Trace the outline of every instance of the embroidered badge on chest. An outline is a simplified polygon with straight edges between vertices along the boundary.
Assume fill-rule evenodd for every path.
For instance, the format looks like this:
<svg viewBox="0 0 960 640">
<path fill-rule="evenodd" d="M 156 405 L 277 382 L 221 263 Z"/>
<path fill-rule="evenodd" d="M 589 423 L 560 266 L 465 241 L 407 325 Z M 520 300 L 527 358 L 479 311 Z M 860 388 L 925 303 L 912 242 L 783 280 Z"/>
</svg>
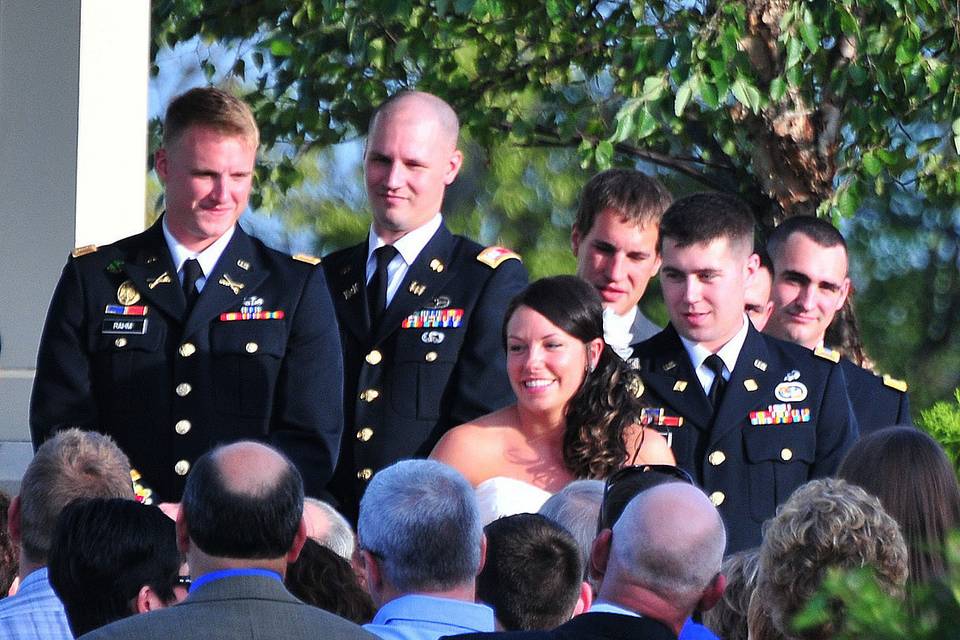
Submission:
<svg viewBox="0 0 960 640">
<path fill-rule="evenodd" d="M 774 391 L 775 397 L 782 402 L 799 402 L 803 400 L 807 397 L 808 393 L 806 386 L 801 382 L 797 381 L 791 382 L 783 382 L 777 385 Z"/>
<path fill-rule="evenodd" d="M 414 328 L 414 329 L 425 328 L 456 328 L 461 327 L 464 309 L 449 308 L 447 309 L 423 309 L 415 313 L 409 315 L 401 322 L 401 327 L 405 329 Z"/>
</svg>

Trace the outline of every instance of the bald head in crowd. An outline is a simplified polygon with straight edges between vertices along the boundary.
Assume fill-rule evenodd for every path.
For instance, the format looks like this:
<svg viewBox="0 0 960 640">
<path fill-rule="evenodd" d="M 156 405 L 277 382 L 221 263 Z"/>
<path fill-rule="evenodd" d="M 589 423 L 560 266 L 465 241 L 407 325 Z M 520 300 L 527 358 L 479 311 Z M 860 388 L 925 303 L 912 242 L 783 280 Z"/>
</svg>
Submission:
<svg viewBox="0 0 960 640">
<path fill-rule="evenodd" d="M 724 582 L 720 568 L 726 544 L 725 530 L 718 511 L 702 491 L 685 483 L 667 483 L 642 492 L 632 500 L 611 531 L 606 529 L 599 535 L 594 547 L 592 560 L 597 570 L 603 574 L 597 601 L 608 601 L 659 621 L 678 632 L 695 609 L 706 610 L 713 606 L 723 594 Z"/>
<path fill-rule="evenodd" d="M 205 573 L 225 568 L 248 567 L 266 568 L 283 575 L 287 564 L 295 560 L 307 536 L 302 516 L 304 496 L 301 476 L 291 462 L 276 450 L 256 442 L 242 441 L 212 450 L 198 460 L 188 477 L 177 522 L 178 543 L 187 557 L 193 578 Z"/>
</svg>

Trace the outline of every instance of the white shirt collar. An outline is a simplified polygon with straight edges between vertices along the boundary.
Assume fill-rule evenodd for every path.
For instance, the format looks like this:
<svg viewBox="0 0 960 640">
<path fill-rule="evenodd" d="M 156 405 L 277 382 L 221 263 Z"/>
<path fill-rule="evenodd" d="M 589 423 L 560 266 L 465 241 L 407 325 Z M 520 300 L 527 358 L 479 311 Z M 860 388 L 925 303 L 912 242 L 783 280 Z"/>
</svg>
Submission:
<svg viewBox="0 0 960 640">
<path fill-rule="evenodd" d="M 708 391 L 715 375 L 703 363 L 712 352 L 709 349 L 682 336 L 679 337 L 690 359 L 691 364 L 705 390 Z M 725 371 L 724 378 L 728 380 L 736 364 L 738 357 L 746 338 L 750 325 L 747 317 L 744 313 L 742 326 L 735 335 L 716 352 L 723 362 Z"/>
<path fill-rule="evenodd" d="M 607 601 L 595 601 L 592 605 L 589 610 L 590 613 L 610 613 L 635 617 L 643 617 L 636 612 Z"/>
<path fill-rule="evenodd" d="M 412 265 L 420 253 L 442 224 L 442 216 L 439 212 L 423 225 L 407 233 L 393 243 L 406 265 Z M 372 224 L 368 236 L 368 257 L 367 262 L 368 272 L 368 280 L 375 266 L 373 259 L 373 252 L 378 248 L 386 243 L 376 235 Z"/>
<path fill-rule="evenodd" d="M 181 244 L 172 234 L 167 225 L 165 215 L 162 222 L 162 229 L 164 237 L 175 267 L 182 280 L 182 266 L 187 259 L 196 258 L 200 264 L 205 278 L 209 277 L 226 247 L 230 241 L 236 229 L 236 223 L 213 243 L 199 253 L 191 251 Z"/>
<path fill-rule="evenodd" d="M 633 354 L 630 346 L 633 342 L 632 326 L 638 312 L 638 307 L 634 305 L 626 315 L 620 315 L 609 308 L 604 308 L 603 317 L 604 339 L 622 359 L 627 359 Z"/>
</svg>

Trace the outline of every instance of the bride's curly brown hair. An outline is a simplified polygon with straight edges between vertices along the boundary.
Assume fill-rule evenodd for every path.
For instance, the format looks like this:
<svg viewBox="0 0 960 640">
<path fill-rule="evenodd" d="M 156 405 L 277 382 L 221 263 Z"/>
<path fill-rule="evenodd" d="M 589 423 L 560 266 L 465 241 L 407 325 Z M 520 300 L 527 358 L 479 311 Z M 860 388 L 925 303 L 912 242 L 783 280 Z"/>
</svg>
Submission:
<svg viewBox="0 0 960 640">
<path fill-rule="evenodd" d="M 605 343 L 597 365 L 586 373 L 580 387 L 566 407 L 562 454 L 565 465 L 576 478 L 604 478 L 624 464 L 627 454 L 622 435 L 626 429 L 640 422 L 644 406 L 636 391 L 642 387 L 639 374 L 614 353 Z M 603 309 L 599 295 L 591 285 L 575 276 L 555 276 L 535 281 L 511 301 L 505 313 L 502 336 L 505 347 L 507 323 L 519 307 L 524 306 L 534 310 L 562 330 L 585 344 L 597 338 L 603 339 Z"/>
</svg>

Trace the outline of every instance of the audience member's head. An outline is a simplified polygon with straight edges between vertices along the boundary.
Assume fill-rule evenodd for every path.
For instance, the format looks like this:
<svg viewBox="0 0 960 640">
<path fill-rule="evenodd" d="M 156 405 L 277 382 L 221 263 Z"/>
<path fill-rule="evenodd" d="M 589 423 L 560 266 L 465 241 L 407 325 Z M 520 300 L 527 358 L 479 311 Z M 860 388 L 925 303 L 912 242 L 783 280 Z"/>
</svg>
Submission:
<svg viewBox="0 0 960 640">
<path fill-rule="evenodd" d="M 367 587 L 377 607 L 403 594 L 428 592 L 472 601 L 475 593 L 475 580 L 482 564 L 483 550 L 483 531 L 473 489 L 461 474 L 444 464 L 428 460 L 404 460 L 379 471 L 370 482 L 361 501 L 358 524 L 358 542 L 360 562 L 366 575 Z"/>
<path fill-rule="evenodd" d="M 604 483 L 599 480 L 577 480 L 568 484 L 560 491 L 549 498 L 540 508 L 539 513 L 559 524 L 572 534 L 577 543 L 586 575 L 590 552 L 597 530 L 597 523 L 604 490 Z"/>
<path fill-rule="evenodd" d="M 726 579 L 726 587 L 720 601 L 712 608 L 703 614 L 703 622 L 716 636 L 725 640 L 748 640 L 748 611 L 751 599 L 756 587 L 759 562 L 759 548 L 753 548 L 735 553 L 725 558 L 720 571 Z"/>
<path fill-rule="evenodd" d="M 68 429 L 57 433 L 40 446 L 22 478 L 20 494 L 11 503 L 9 525 L 12 539 L 20 544 L 20 570 L 21 578 L 35 568 L 46 564 L 57 519 L 64 507 L 77 498 L 124 498 L 132 500 L 134 496 L 128 459 L 109 437 L 95 432 Z"/>
<path fill-rule="evenodd" d="M 693 485 L 693 480 L 687 472 L 679 467 L 668 465 L 632 465 L 623 467 L 609 476 L 605 482 L 599 514 L 596 524 L 596 532 L 612 528 L 632 499 L 641 492 L 663 484 L 679 482 Z"/>
<path fill-rule="evenodd" d="M 8 494 L 0 490 L 0 599 L 7 596 L 18 575 L 18 561 L 19 551 L 10 536 L 8 528 L 8 513 L 11 500 Z"/>
<path fill-rule="evenodd" d="M 371 621 L 375 612 L 371 597 L 360 585 L 350 563 L 335 552 L 314 539 L 308 537 L 296 561 L 289 565 L 284 582 L 289 591 L 302 601 L 335 614 L 358 624 L 365 624 Z"/>
<path fill-rule="evenodd" d="M 354 533 L 349 523 L 343 516 L 327 503 L 315 498 L 306 497 L 304 501 L 304 518 L 308 537 L 331 549 L 341 557 L 348 561 L 352 558 L 355 547 L 355 538 Z"/>
<path fill-rule="evenodd" d="M 694 610 L 707 610 L 720 599 L 725 581 L 720 571 L 727 538 L 719 513 L 704 493 L 695 487 L 681 482 L 670 482 L 640 492 L 628 505 L 612 529 L 601 530 L 595 542 L 591 559 L 595 572 L 602 576 L 598 598 L 659 621 L 678 633 Z"/>
<path fill-rule="evenodd" d="M 664 211 L 671 203 L 672 197 L 658 180 L 633 169 L 611 169 L 597 174 L 585 185 L 581 194 L 579 207 L 571 235 L 572 252 L 578 259 L 577 275 L 596 288 L 605 306 L 621 316 L 635 308 L 645 292 L 649 281 L 656 273 L 660 263 L 657 245 L 660 219 Z"/>
<path fill-rule="evenodd" d="M 884 508 L 899 524 L 908 547 L 910 583 L 923 583 L 943 577 L 947 570 L 945 544 L 948 534 L 960 525 L 960 490 L 952 465 L 939 444 L 927 434 L 913 427 L 889 427 L 863 437 L 850 449 L 837 472 L 837 476 L 864 489 L 879 499 Z"/>
<path fill-rule="evenodd" d="M 487 552 L 485 564 L 477 579 L 477 599 L 491 606 L 502 630 L 543 630 L 556 628 L 589 605 L 589 594 L 586 600 L 581 600 L 583 568 L 576 542 L 570 534 L 559 525 L 542 515 L 525 513 L 498 519 L 483 528 L 487 538 Z"/>
<path fill-rule="evenodd" d="M 187 556 L 192 576 L 197 577 L 216 570 L 235 567 L 239 560 L 245 566 L 258 566 L 284 574 L 288 562 L 295 560 L 306 537 L 302 515 L 304 495 L 301 475 L 292 463 L 279 452 L 266 445 L 249 441 L 242 441 L 212 449 L 196 461 L 187 479 L 177 521 L 178 543 Z"/>
<path fill-rule="evenodd" d="M 840 620 L 834 619 L 823 625 L 800 633 L 794 630 L 793 619 L 811 600 L 819 590 L 829 569 L 856 569 L 868 567 L 874 571 L 881 589 L 892 595 L 902 595 L 908 572 L 907 549 L 896 521 L 884 511 L 879 501 L 862 489 L 843 480 L 829 478 L 811 481 L 797 489 L 778 510 L 777 515 L 766 523 L 760 553 L 758 581 L 754 601 L 768 613 L 771 626 L 787 639 L 824 640 L 832 637 Z M 750 637 L 763 640 L 756 628 L 750 628 Z M 836 617 L 843 614 L 836 609 Z"/>
<path fill-rule="evenodd" d="M 185 597 L 184 588 L 177 589 L 181 559 L 177 546 L 174 522 L 155 507 L 144 505 L 132 500 L 114 499 L 77 500 L 69 505 L 60 513 L 49 555 L 49 580 L 63 603 L 75 637 L 135 613 L 142 613 L 173 604 Z"/>
</svg>

